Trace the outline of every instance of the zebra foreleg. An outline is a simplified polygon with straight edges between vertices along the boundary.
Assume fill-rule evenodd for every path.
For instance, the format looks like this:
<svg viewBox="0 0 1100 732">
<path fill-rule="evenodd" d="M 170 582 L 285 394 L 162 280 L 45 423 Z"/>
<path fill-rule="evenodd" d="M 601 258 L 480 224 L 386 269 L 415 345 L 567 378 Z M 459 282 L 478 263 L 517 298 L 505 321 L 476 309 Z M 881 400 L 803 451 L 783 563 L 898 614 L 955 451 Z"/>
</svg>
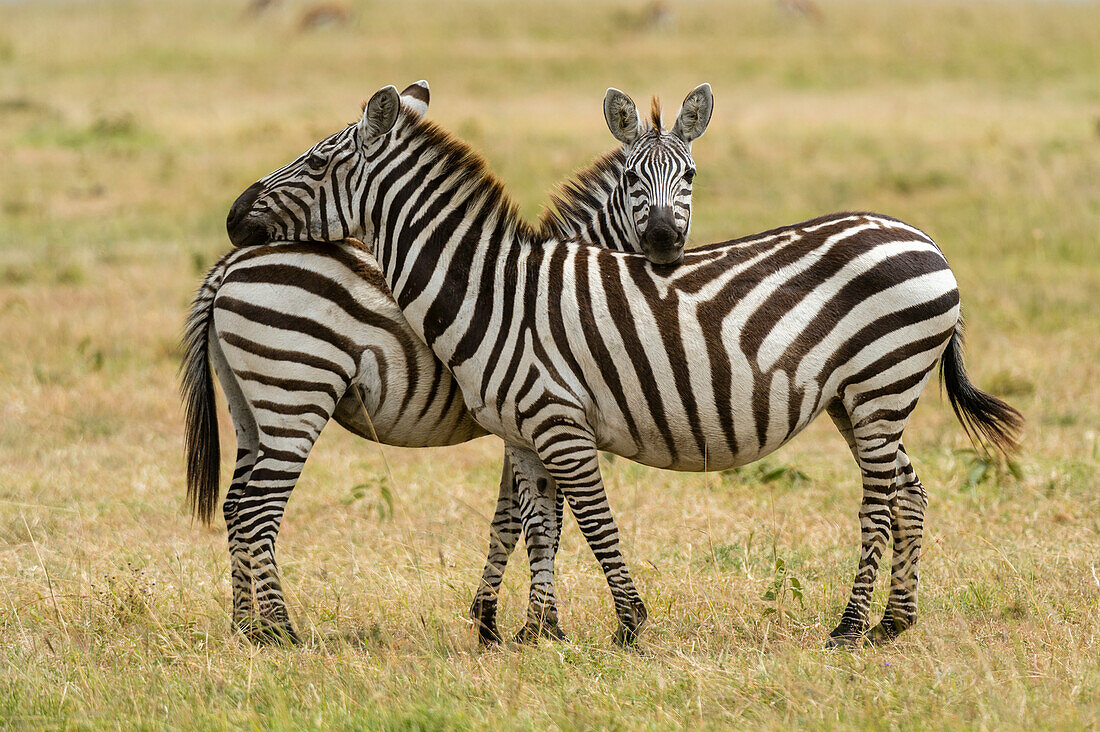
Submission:
<svg viewBox="0 0 1100 732">
<path fill-rule="evenodd" d="M 506 450 L 497 504 L 490 531 L 488 555 L 482 577 L 470 610 L 470 615 L 477 629 L 479 646 L 487 646 L 499 643 L 502 639 L 497 626 L 497 611 L 500 586 L 507 562 L 517 543 L 523 524 L 523 513 L 520 507 L 520 477 L 515 471 L 511 450 Z M 564 499 L 540 463 L 532 456 L 522 461 L 523 469 L 536 474 L 540 473 L 550 485 L 543 489 L 550 492 L 556 504 L 551 516 L 535 519 L 534 523 L 541 522 L 551 545 L 548 551 L 551 566 L 559 545 Z M 540 580 L 532 569 L 531 602 L 528 609 L 528 619 L 546 617 L 539 599 L 546 594 L 538 589 Z M 530 627 L 539 627 L 541 637 L 565 638 L 556 624 L 551 628 L 544 624 L 526 624 L 521 635 Z M 540 545 L 541 539 L 528 543 L 529 559 L 533 567 L 541 567 L 544 563 L 537 550 L 531 557 L 532 547 Z M 529 500 L 533 510 L 540 505 L 532 496 Z M 533 489 L 529 489 L 533 493 L 538 491 L 537 474 Z M 524 642 L 529 638 L 517 636 L 517 641 Z M 556 606 L 552 614 L 556 619 Z"/>
<path fill-rule="evenodd" d="M 530 594 L 526 622 L 514 639 L 520 643 L 534 643 L 540 638 L 564 641 L 565 637 L 559 626 L 554 583 L 554 559 L 560 539 L 560 514 L 556 512 L 558 491 L 553 479 L 533 453 L 509 447 L 512 465 L 515 470 L 519 511 L 521 515 L 531 574 Z"/>
<path fill-rule="evenodd" d="M 620 624 L 614 638 L 621 645 L 626 646 L 634 644 L 649 615 L 620 552 L 618 530 L 605 493 L 599 466 L 598 452 L 590 435 L 560 428 L 546 433 L 538 439 L 538 454 L 546 469 L 557 483 L 558 490 L 563 493 L 586 540 L 605 574 Z"/>
<path fill-rule="evenodd" d="M 491 523 L 488 554 L 484 570 L 470 610 L 470 615 L 477 629 L 479 646 L 487 646 L 498 643 L 502 640 L 497 627 L 497 609 L 500 585 L 508 559 L 517 542 L 521 527 L 517 493 L 516 478 L 508 451 L 506 449 L 496 510 Z"/>
<path fill-rule="evenodd" d="M 868 641 L 875 644 L 889 643 L 915 622 L 917 609 L 918 563 L 920 557 L 924 517 L 927 501 L 926 493 L 903 447 L 899 445 L 897 464 L 897 491 L 892 507 L 893 552 L 890 595 L 882 621 L 872 629 L 868 636 Z"/>
</svg>

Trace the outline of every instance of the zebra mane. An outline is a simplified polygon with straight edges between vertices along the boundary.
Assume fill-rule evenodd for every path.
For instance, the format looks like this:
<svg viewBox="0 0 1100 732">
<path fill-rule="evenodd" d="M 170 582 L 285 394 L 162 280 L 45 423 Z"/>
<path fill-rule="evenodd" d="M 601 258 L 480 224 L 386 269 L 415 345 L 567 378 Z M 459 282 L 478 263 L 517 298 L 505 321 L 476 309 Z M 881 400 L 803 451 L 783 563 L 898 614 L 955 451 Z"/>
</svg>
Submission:
<svg viewBox="0 0 1100 732">
<path fill-rule="evenodd" d="M 554 238 L 560 240 L 574 239 L 581 235 L 596 213 L 604 208 L 608 198 L 620 179 L 627 157 L 623 148 L 616 148 L 593 161 L 589 166 L 576 172 L 567 180 L 557 185 L 550 195 L 550 201 L 541 214 L 538 225 L 538 232 L 544 238 Z M 646 120 L 642 134 L 659 136 L 663 134 L 661 101 L 655 94 L 651 100 L 650 119 Z"/>
<path fill-rule="evenodd" d="M 618 183 L 625 163 L 625 151 L 620 147 L 606 153 L 556 187 L 550 196 L 550 203 L 544 210 L 535 226 L 520 216 L 518 207 L 507 192 L 504 184 L 492 171 L 484 157 L 464 141 L 429 119 L 415 115 L 403 107 L 401 115 L 410 135 L 425 140 L 435 157 L 444 162 L 444 169 L 460 186 L 469 200 L 480 202 L 485 210 L 494 212 L 519 237 L 531 242 L 551 239 L 568 240 L 580 236 L 597 211 L 603 209 L 611 192 Z M 651 116 L 644 134 L 662 134 L 660 100 L 654 95 L 651 105 Z"/>
<path fill-rule="evenodd" d="M 406 128 L 411 136 L 425 140 L 435 158 L 443 163 L 442 170 L 457 183 L 456 187 L 468 201 L 480 203 L 484 210 L 498 215 L 502 224 L 513 230 L 517 236 L 529 241 L 536 239 L 541 233 L 527 221 L 520 216 L 518 207 L 507 192 L 503 182 L 493 173 L 484 157 L 463 140 L 454 135 L 431 120 L 417 115 L 402 107 L 401 114 Z"/>
<path fill-rule="evenodd" d="M 621 148 L 617 148 L 597 158 L 587 167 L 573 174 L 571 178 L 557 185 L 550 195 L 550 202 L 540 216 L 538 230 L 541 237 L 563 240 L 575 238 L 590 221 L 595 212 L 604 208 L 608 197 L 619 181 L 625 161 L 625 153 Z"/>
</svg>

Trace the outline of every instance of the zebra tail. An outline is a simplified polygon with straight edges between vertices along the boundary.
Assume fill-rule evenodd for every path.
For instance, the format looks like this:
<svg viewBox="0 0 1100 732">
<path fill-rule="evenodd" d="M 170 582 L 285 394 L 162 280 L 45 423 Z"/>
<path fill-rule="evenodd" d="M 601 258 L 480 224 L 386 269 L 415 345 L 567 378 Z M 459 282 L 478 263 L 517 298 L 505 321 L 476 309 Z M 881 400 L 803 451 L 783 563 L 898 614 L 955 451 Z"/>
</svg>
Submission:
<svg viewBox="0 0 1100 732">
<path fill-rule="evenodd" d="M 963 324 L 960 318 L 941 360 L 940 375 L 941 388 L 945 387 L 949 401 L 957 418 L 973 444 L 988 454 L 990 444 L 1006 457 L 1019 451 L 1019 438 L 1024 422 L 1022 414 L 1009 404 L 975 387 L 968 377 L 965 369 L 963 355 Z"/>
<path fill-rule="evenodd" d="M 214 301 L 226 269 L 223 262 L 219 262 L 206 276 L 193 301 L 181 343 L 184 355 L 179 371 L 181 382 L 180 390 L 185 412 L 185 452 L 187 483 L 187 497 L 193 516 L 207 526 L 212 523 L 220 490 L 220 445 L 214 386 L 209 355 L 209 333 Z"/>
</svg>

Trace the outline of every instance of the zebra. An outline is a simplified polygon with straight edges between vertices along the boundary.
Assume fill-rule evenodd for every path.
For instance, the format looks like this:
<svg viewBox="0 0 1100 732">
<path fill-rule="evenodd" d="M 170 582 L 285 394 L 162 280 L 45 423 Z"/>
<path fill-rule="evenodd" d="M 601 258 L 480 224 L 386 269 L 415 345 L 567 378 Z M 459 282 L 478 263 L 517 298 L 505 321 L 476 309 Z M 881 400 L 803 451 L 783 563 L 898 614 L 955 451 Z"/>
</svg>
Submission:
<svg viewBox="0 0 1100 732">
<path fill-rule="evenodd" d="M 212 405 L 213 387 L 208 364 L 212 364 L 227 397 L 238 441 L 238 458 L 223 509 L 230 543 L 234 625 L 255 641 L 297 640 L 283 597 L 274 556 L 274 546 L 283 510 L 314 441 L 330 418 L 361 437 L 386 444 L 417 447 L 460 443 L 488 433 L 471 418 L 451 375 L 407 325 L 368 249 L 352 238 L 328 244 L 277 242 L 234 249 L 210 269 L 192 305 L 183 371 L 187 419 L 188 486 L 196 516 L 209 523 L 218 494 L 217 426 Z M 646 242 L 657 241 L 657 254 L 668 256 L 668 222 L 650 213 L 650 191 L 668 191 L 673 152 L 684 155 L 680 166 L 694 171 L 694 161 L 679 140 L 661 141 L 660 124 L 652 124 L 643 146 L 629 139 L 560 186 L 539 225 L 555 238 L 582 238 L 610 248 L 643 251 Z M 471 610 L 482 645 L 501 640 L 496 627 L 496 600 L 505 565 L 521 529 L 520 501 L 537 501 L 533 486 L 550 480 L 540 465 L 531 465 L 528 475 L 512 470 L 513 460 L 507 453 L 487 561 Z M 534 555 L 555 551 L 563 508 L 560 495 L 547 511 L 525 510 L 527 545 Z M 690 182 L 671 197 L 654 196 L 655 207 L 670 199 L 677 240 L 686 239 L 690 218 Z M 401 93 L 403 107 L 422 116 L 430 99 L 427 82 L 418 82 Z M 604 106 L 618 117 L 638 114 L 632 99 L 613 87 L 606 93 Z M 516 638 L 526 642 L 559 629 L 545 617 L 530 617 Z M 693 91 L 710 100 L 710 86 L 704 84 Z M 623 175 L 629 158 L 633 179 Z M 226 226 L 234 230 L 232 213 Z"/>
<path fill-rule="evenodd" d="M 322 178 L 297 160 L 262 179 L 246 194 L 248 220 L 287 239 L 316 239 L 319 219 L 374 230 L 373 249 L 390 289 L 411 327 L 451 371 L 476 422 L 504 439 L 514 456 L 543 465 L 565 497 L 604 573 L 616 608 L 618 642 L 633 643 L 648 615 L 620 552 L 617 528 L 605 495 L 598 460 L 600 449 L 652 466 L 694 471 L 727 469 L 760 459 L 791 439 L 823 412 L 828 413 L 850 447 L 862 477 L 861 550 L 847 605 L 826 643 L 849 647 L 892 640 L 916 621 L 918 568 L 927 496 L 900 438 L 910 415 L 937 363 L 951 405 L 970 438 L 986 449 L 1017 450 L 1024 418 L 1012 406 L 975 388 L 963 367 L 960 293 L 944 255 L 927 234 L 897 219 L 872 213 L 839 213 L 688 251 L 675 267 L 654 263 L 643 255 L 555 240 L 521 219 L 503 187 L 465 145 L 431 122 L 402 112 L 396 89 L 389 85 L 372 95 L 354 132 L 342 131 L 324 143 L 330 155 Z M 870 606 L 877 566 L 892 537 L 893 551 L 888 604 L 880 622 L 871 627 Z M 681 114 L 671 133 L 690 142 L 700 116 Z M 553 598 L 553 567 L 538 571 L 543 598 Z M 283 195 L 293 188 L 293 206 Z"/>
</svg>

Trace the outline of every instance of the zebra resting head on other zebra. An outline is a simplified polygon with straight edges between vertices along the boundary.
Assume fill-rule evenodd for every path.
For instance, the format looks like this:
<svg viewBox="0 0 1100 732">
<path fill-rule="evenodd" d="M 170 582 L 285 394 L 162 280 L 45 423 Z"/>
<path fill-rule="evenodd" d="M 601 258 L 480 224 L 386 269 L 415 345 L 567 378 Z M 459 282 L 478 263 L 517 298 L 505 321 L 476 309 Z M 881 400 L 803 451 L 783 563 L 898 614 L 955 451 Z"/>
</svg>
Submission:
<svg viewBox="0 0 1100 732">
<path fill-rule="evenodd" d="M 352 212 L 338 206 L 324 207 L 328 215 L 321 217 L 309 215 L 308 203 L 296 195 L 309 193 L 334 201 L 342 200 L 339 194 L 340 187 L 347 183 L 340 176 L 358 163 L 359 141 L 370 135 L 373 127 L 385 123 L 381 118 L 394 119 L 402 109 L 409 120 L 423 118 L 430 101 L 430 89 L 427 81 L 421 80 L 409 86 L 398 95 L 395 88 L 392 95 L 378 92 L 363 107 L 364 113 L 360 122 L 349 125 L 343 130 L 320 141 L 281 169 L 252 184 L 232 204 L 226 222 L 230 240 L 236 246 L 252 246 L 280 240 L 336 241 L 350 238 L 365 241 L 373 237 L 369 222 L 364 222 Z M 277 195 L 277 206 L 295 209 L 306 218 L 293 227 L 281 226 L 265 214 L 266 204 L 263 196 L 272 186 L 288 183 L 287 189 Z M 289 183 L 297 177 L 305 177 L 320 184 L 309 189 Z M 372 101 L 371 115 L 368 120 L 367 108 Z"/>
<path fill-rule="evenodd" d="M 681 262 L 690 227 L 692 184 L 696 170 L 690 144 L 705 132 L 714 105 L 710 85 L 705 83 L 688 93 L 671 130 L 663 130 L 659 103 L 655 97 L 650 119 L 643 123 L 631 98 L 615 88 L 608 89 L 604 101 L 605 119 L 613 135 L 623 146 L 603 157 L 579 179 L 562 187 L 539 222 L 542 235 L 562 240 L 578 240 L 615 250 L 643 252 L 655 265 Z M 359 182 L 356 172 L 406 126 L 421 119 L 429 102 L 428 82 L 419 81 L 398 95 L 394 87 L 383 88 L 366 103 L 361 120 L 318 142 L 293 161 L 252 184 L 235 201 L 227 218 L 227 231 L 234 246 L 250 246 L 272 241 L 334 241 L 350 238 L 371 242 L 377 225 L 395 223 L 370 221 L 351 205 L 356 197 L 350 193 Z M 388 171 L 389 182 L 399 187 L 417 184 L 406 165 Z M 499 181 L 488 175 L 477 184 L 501 188 Z M 600 209 L 599 218 L 587 215 Z"/>
<path fill-rule="evenodd" d="M 361 167 L 344 172 L 348 201 L 330 201 L 316 191 L 325 181 L 283 173 L 285 186 L 265 188 L 266 215 L 285 220 L 325 217 L 333 206 L 364 212 L 375 225 L 374 252 L 407 324 L 451 371 L 476 422 L 506 440 L 511 458 L 545 470 L 553 478 L 536 489 L 547 507 L 555 489 L 563 492 L 606 577 L 620 624 L 617 638 L 632 643 L 648 615 L 620 552 L 617 528 L 603 486 L 597 450 L 603 449 L 645 464 L 681 470 L 720 470 L 756 461 L 792 439 L 823 412 L 828 414 L 844 437 L 860 471 L 863 489 L 859 517 L 861 549 L 848 603 L 828 642 L 846 646 L 891 640 L 915 622 L 920 549 L 927 496 L 900 438 L 937 363 L 950 403 L 974 438 L 1007 452 L 1015 449 L 1023 417 L 1008 404 L 975 388 L 963 369 L 961 305 L 957 283 L 941 250 L 926 233 L 894 218 L 872 213 L 838 213 L 693 250 L 675 268 L 655 267 L 642 256 L 552 239 L 520 219 L 513 202 L 470 149 L 429 121 L 398 122 L 396 88 L 386 87 L 368 105 Z M 879 624 L 871 625 L 871 598 L 879 565 L 893 538 L 889 599 Z M 539 567 L 538 599 L 553 607 L 553 560 Z M 271 207 L 290 192 L 307 206 Z"/>
<path fill-rule="evenodd" d="M 211 365 L 225 393 L 237 438 L 237 466 L 223 503 L 230 548 L 234 625 L 255 642 L 295 639 L 274 556 L 279 520 L 313 444 L 330 419 L 368 440 L 409 447 L 455 444 L 486 434 L 473 420 L 450 373 L 409 327 L 367 247 L 349 239 L 342 242 L 277 242 L 234 249 L 209 270 L 191 308 L 182 367 L 187 429 L 188 494 L 197 519 L 210 523 L 218 496 L 218 435 Z M 506 453 L 487 561 L 470 610 L 483 645 L 501 640 L 496 623 L 497 596 L 504 568 L 522 527 L 528 534 L 527 546 L 533 567 L 543 566 L 556 547 L 563 505 L 531 493 L 553 479 L 538 465 Z M 560 187 L 539 226 L 559 238 L 591 241 L 616 250 L 642 251 L 632 218 L 623 214 L 625 145 L 605 154 Z M 518 639 L 528 641 L 541 636 L 561 637 L 549 607 L 536 593 Z M 266 226 L 250 234 L 249 196 L 243 196 L 227 221 L 229 230 L 240 229 L 243 238 L 268 236 Z M 411 114 L 424 115 L 429 97 L 427 83 L 419 82 L 402 91 L 401 104 Z M 634 152 L 634 163 L 645 168 L 648 156 L 663 154 L 651 145 L 645 153 Z M 522 514 L 520 502 L 538 509 Z"/>
</svg>

